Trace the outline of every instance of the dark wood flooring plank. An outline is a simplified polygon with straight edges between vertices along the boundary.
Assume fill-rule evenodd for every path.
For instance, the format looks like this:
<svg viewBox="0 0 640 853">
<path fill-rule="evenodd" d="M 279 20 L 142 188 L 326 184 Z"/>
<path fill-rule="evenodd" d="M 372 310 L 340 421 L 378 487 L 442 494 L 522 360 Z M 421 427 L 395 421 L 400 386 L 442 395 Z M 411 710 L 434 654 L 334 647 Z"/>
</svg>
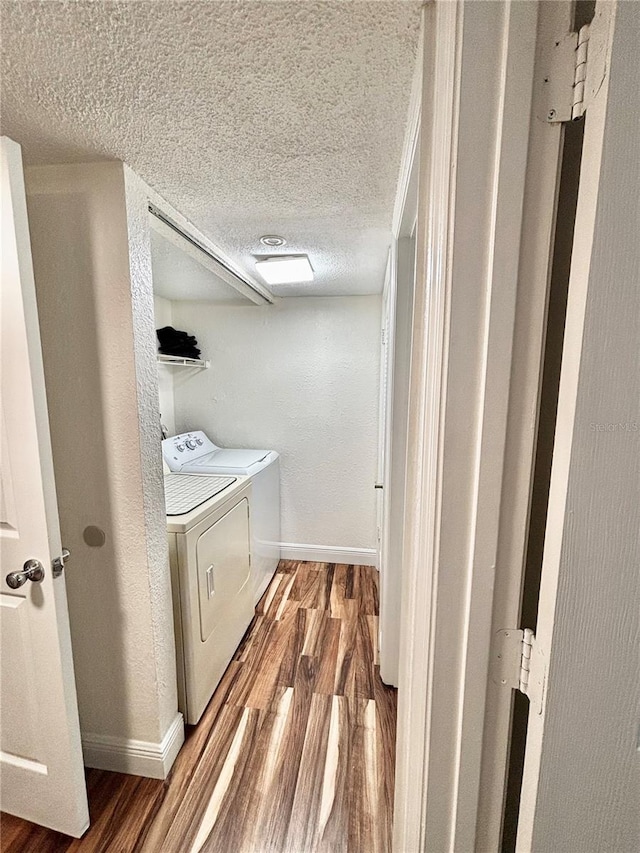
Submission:
<svg viewBox="0 0 640 853">
<path fill-rule="evenodd" d="M 328 616 L 324 622 L 324 628 L 321 639 L 321 651 L 318 655 L 319 659 L 319 665 L 315 688 L 315 692 L 319 694 L 333 695 L 335 691 L 342 626 L 341 620 Z"/>
<path fill-rule="evenodd" d="M 284 576 L 276 591 L 276 593 L 269 607 L 268 611 L 265 611 L 265 615 L 277 620 L 281 619 L 285 613 L 288 604 L 297 607 L 297 602 L 290 598 L 291 591 L 296 579 L 296 571 Z"/>
<path fill-rule="evenodd" d="M 376 666 L 379 664 L 378 631 L 379 627 L 378 615 L 366 615 L 366 620 L 368 625 L 371 647 L 373 650 L 373 659 Z"/>
<path fill-rule="evenodd" d="M 360 604 L 360 614 L 365 615 L 375 615 L 379 612 L 378 599 L 377 571 L 373 567 L 363 566 L 356 566 L 359 578 Z"/>
<path fill-rule="evenodd" d="M 347 694 L 357 698 L 368 699 L 374 699 L 374 651 L 372 646 L 369 625 L 366 615 L 359 613 L 356 624 L 355 637 L 355 652 L 352 659 L 350 676 Z"/>
<path fill-rule="evenodd" d="M 302 658 L 297 669 L 293 687 L 291 704 L 270 789 L 270 800 L 265 811 L 261 833 L 256 849 L 264 853 L 283 853 L 285 847 L 303 749 L 312 698 L 313 679 L 314 675 L 309 666 L 309 659 Z"/>
<path fill-rule="evenodd" d="M 92 850 L 96 853 L 105 853 L 116 850 L 138 850 L 149 827 L 150 820 L 162 798 L 164 786 L 162 781 L 131 776 L 122 776 L 98 770 L 91 780 L 89 791 L 91 807 L 91 825 L 87 839 L 92 841 Z M 80 847 L 80 842 L 75 841 L 69 849 L 73 850 Z M 136 802 L 136 808 L 131 810 L 131 802 Z M 98 793 L 100 803 L 97 809 Z"/>
<path fill-rule="evenodd" d="M 284 654 L 287 640 L 286 633 L 281 622 L 274 622 L 264 654 L 257 669 L 249 664 L 248 671 L 254 674 L 253 682 L 245 703 L 247 707 L 262 709 L 268 709 L 281 695 L 285 686 L 281 677 L 280 668 L 281 659 Z"/>
<path fill-rule="evenodd" d="M 351 765 L 347 783 L 347 795 L 349 814 L 348 845 L 348 853 L 379 853 L 379 835 L 376 829 L 376 824 L 380 817 L 378 813 L 378 786 L 376 744 L 376 720 L 374 700 L 355 698 L 349 700 L 351 745 L 350 759 Z"/>
<path fill-rule="evenodd" d="M 378 766 L 378 793 L 377 826 L 379 849 L 383 851 L 391 850 L 392 834 L 392 824 L 395 772 L 396 725 L 397 705 L 397 691 L 383 683 L 379 674 L 379 666 L 375 666 L 374 690 L 376 710 L 376 734 L 377 740 L 376 751 Z"/>
<path fill-rule="evenodd" d="M 283 561 L 258 606 L 255 616 L 198 727 L 187 727 L 187 740 L 166 783 L 92 770 L 87 775 L 92 824 L 84 838 L 78 841 L 7 816 L 3 828 L 1 853 L 197 853 L 389 853 L 391 844 L 395 748 L 396 692 L 380 681 L 377 651 L 378 611 L 377 573 L 371 567 Z"/>
<path fill-rule="evenodd" d="M 331 696 L 331 713 L 320 806 L 318 816 L 318 835 L 315 845 L 316 853 L 336 853 L 348 850 L 349 820 L 349 805 L 347 789 L 347 781 L 352 771 L 351 750 L 351 731 L 348 701 L 345 696 Z"/>
<path fill-rule="evenodd" d="M 141 849 L 153 853 L 159 849 L 192 782 L 194 774 L 200 764 L 203 753 L 212 736 L 212 729 L 238 677 L 242 666 L 233 661 L 226 671 L 197 727 L 186 726 L 186 740 L 175 762 L 170 776 L 164 788 L 162 802 L 142 844 Z"/>
<path fill-rule="evenodd" d="M 341 605 L 342 614 L 340 619 L 341 627 L 336 666 L 336 677 L 333 691 L 337 695 L 345 695 L 348 688 L 353 682 L 352 668 L 354 655 L 356 654 L 356 639 L 358 623 L 357 614 L 358 616 L 357 602 L 345 599 Z"/>
<path fill-rule="evenodd" d="M 360 577 L 358 569 L 359 567 L 352 565 L 348 565 L 346 573 L 344 596 L 346 599 L 359 600 L 360 584 L 359 579 Z"/>
<path fill-rule="evenodd" d="M 175 853 L 188 849 L 195 837 L 202 818 L 210 801 L 220 774 L 239 727 L 244 724 L 247 710 L 226 704 L 218 716 L 215 726 L 192 776 L 191 781 L 165 833 L 159 836 L 154 833 L 150 834 L 145 841 L 144 850 L 150 853 Z"/>
<path fill-rule="evenodd" d="M 270 820 L 277 820 L 277 812 L 279 797 L 277 777 L 283 758 L 284 737 L 288 727 L 293 697 L 293 688 L 285 688 L 278 700 L 268 711 L 251 761 L 245 769 L 244 777 L 251 794 L 249 798 L 244 818 L 246 829 L 243 849 L 250 851 L 260 851 L 264 849 L 266 835 Z M 287 819 L 285 814 L 282 819 Z"/>
<path fill-rule="evenodd" d="M 280 560 L 277 571 L 283 574 L 288 574 L 295 573 L 298 569 L 300 565 L 308 565 L 307 563 L 299 561 L 289 560 Z"/>
<path fill-rule="evenodd" d="M 2 853 L 62 853 L 69 850 L 72 839 L 59 833 L 36 826 L 13 816 L 3 814 L 0 824 L 0 842 Z M 9 831 L 5 830 L 8 825 Z"/>
<path fill-rule="evenodd" d="M 25 835 L 25 821 L 10 814 L 0 813 L 0 843 L 3 851 L 12 852 L 19 849 L 16 845 L 21 843 Z"/>
<path fill-rule="evenodd" d="M 312 571 L 310 567 L 311 563 L 299 563 L 295 575 L 295 579 L 291 589 L 290 598 L 295 601 L 300 602 L 304 601 L 313 587 L 315 583 L 317 573 Z"/>
<path fill-rule="evenodd" d="M 284 853 L 295 853 L 315 849 L 322 829 L 319 823 L 323 784 L 325 773 L 329 730 L 333 697 L 314 694 L 311 699 L 304 743 L 297 780 Z"/>
<path fill-rule="evenodd" d="M 344 564 L 335 564 L 334 573 L 330 597 L 330 603 L 331 615 L 337 618 L 342 618 L 343 612 L 343 606 L 346 596 L 346 590 L 348 566 Z"/>
<path fill-rule="evenodd" d="M 248 708 L 243 714 L 242 727 L 237 730 L 235 738 L 206 809 L 202 817 L 196 838 L 191 849 L 208 853 L 246 849 L 245 842 L 246 827 L 244 817 L 251 792 L 244 771 L 249 764 L 258 739 L 261 726 L 261 715 L 260 710 Z"/>
<path fill-rule="evenodd" d="M 283 627 L 283 642 L 281 650 L 279 669 L 278 682 L 281 686 L 288 687 L 294 686 L 304 643 L 306 620 L 306 610 L 298 609 L 294 615 L 289 615 L 287 627 Z"/>
<path fill-rule="evenodd" d="M 264 616 L 269 613 L 273 600 L 277 592 L 278 588 L 283 581 L 285 577 L 283 573 L 277 572 L 261 600 L 258 604 L 256 610 L 256 614 Z"/>
</svg>

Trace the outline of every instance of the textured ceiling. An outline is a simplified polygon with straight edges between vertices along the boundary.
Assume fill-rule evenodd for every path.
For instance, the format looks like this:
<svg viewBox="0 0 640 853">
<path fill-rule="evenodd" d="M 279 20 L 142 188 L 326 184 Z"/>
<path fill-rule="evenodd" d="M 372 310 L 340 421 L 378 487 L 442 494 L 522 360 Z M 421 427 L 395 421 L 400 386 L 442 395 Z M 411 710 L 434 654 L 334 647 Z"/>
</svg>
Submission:
<svg viewBox="0 0 640 853">
<path fill-rule="evenodd" d="M 314 285 L 272 289 L 281 295 L 363 293 L 381 290 L 417 44 L 421 3 L 410 0 L 349 0 L 280 2 L 253 0 L 236 2 L 148 0 L 74 2 L 2 0 L 2 132 L 21 142 L 27 163 L 55 163 L 117 158 L 125 162 L 248 271 L 264 249 L 258 241 L 262 234 L 279 234 L 287 239 L 286 251 L 309 254 L 316 274 Z"/>
</svg>

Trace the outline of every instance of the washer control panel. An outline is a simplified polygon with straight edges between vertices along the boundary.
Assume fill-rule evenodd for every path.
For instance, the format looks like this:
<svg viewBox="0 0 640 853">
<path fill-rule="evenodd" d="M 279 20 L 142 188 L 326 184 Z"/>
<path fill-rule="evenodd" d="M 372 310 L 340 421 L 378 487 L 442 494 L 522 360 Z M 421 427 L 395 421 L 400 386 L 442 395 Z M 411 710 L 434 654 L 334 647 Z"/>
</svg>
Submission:
<svg viewBox="0 0 640 853">
<path fill-rule="evenodd" d="M 178 471 L 186 464 L 202 456 L 219 449 L 214 443 L 210 441 L 203 431 L 193 431 L 168 438 L 162 441 L 162 450 L 165 461 L 172 471 Z"/>
</svg>

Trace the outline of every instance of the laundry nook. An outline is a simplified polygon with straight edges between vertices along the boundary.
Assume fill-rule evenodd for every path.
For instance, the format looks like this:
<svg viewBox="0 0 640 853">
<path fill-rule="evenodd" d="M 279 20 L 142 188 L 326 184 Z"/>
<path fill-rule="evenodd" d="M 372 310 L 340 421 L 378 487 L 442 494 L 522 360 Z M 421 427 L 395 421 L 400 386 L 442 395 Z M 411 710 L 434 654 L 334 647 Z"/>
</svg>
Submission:
<svg viewBox="0 0 640 853">
<path fill-rule="evenodd" d="M 638 853 L 639 468 L 640 172 L 638 56 L 640 4 L 619 0 L 233 0 L 0 0 L 0 628 L 0 853 Z"/>
<path fill-rule="evenodd" d="M 271 451 L 234 450 L 218 448 L 200 431 L 163 439 L 163 457 L 168 468 L 178 473 L 167 473 L 164 478 L 176 638 L 179 707 L 187 723 L 197 723 L 254 615 L 254 609 L 276 571 L 279 562 L 280 540 L 280 491 L 278 453 Z"/>
</svg>

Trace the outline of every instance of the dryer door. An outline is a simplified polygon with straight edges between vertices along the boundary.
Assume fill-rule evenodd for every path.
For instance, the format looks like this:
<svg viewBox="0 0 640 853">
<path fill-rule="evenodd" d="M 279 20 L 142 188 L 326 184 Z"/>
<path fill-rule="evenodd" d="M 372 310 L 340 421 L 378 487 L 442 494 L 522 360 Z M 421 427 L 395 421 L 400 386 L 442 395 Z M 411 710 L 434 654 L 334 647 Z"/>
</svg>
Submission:
<svg viewBox="0 0 640 853">
<path fill-rule="evenodd" d="M 245 498 L 234 507 L 200 536 L 197 543 L 197 561 L 200 631 L 201 641 L 205 643 L 215 628 L 226 622 L 225 618 L 233 609 L 234 600 L 244 592 L 245 598 L 250 576 L 249 547 L 249 511 L 248 502 Z"/>
</svg>

